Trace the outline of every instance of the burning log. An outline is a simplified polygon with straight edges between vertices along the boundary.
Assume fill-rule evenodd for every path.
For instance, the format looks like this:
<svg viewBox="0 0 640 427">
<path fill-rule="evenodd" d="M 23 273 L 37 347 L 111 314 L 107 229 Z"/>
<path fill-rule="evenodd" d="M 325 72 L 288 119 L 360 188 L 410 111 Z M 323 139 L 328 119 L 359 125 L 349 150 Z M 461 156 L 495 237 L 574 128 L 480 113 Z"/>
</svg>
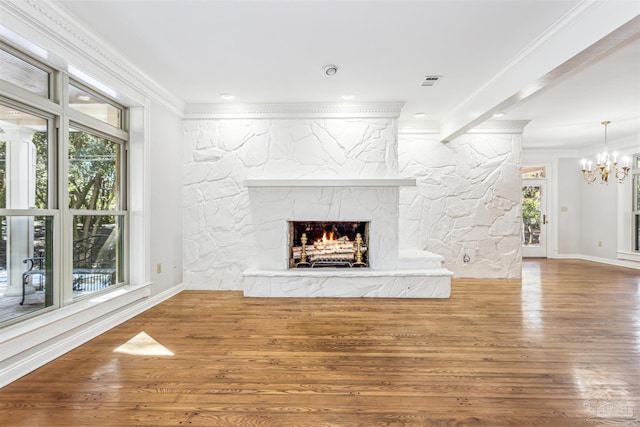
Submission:
<svg viewBox="0 0 640 427">
<path fill-rule="evenodd" d="M 290 228 L 291 243 L 289 264 L 291 268 L 295 267 L 299 268 L 328 267 L 364 267 L 368 266 L 366 241 L 361 237 L 367 235 L 367 223 L 341 222 L 330 223 L 314 222 L 292 222 Z"/>
<path fill-rule="evenodd" d="M 332 235 L 327 239 L 326 232 L 322 239 L 316 240 L 312 246 L 306 246 L 305 249 L 310 261 L 317 260 L 329 260 L 333 259 L 342 261 L 349 260 L 354 260 L 357 249 L 355 242 L 350 240 L 346 235 L 334 240 Z M 296 260 L 301 258 L 302 246 L 294 246 L 292 249 L 292 257 Z M 360 246 L 363 253 L 367 250 L 366 246 Z"/>
</svg>

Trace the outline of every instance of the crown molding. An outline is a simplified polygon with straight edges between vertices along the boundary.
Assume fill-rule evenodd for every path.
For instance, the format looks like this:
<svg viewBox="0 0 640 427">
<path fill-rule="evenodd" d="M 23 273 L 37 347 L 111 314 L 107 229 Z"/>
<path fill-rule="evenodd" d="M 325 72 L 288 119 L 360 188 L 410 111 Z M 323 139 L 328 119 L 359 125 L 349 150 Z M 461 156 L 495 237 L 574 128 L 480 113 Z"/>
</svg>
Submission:
<svg viewBox="0 0 640 427">
<path fill-rule="evenodd" d="M 467 131 L 466 134 L 522 134 L 526 125 L 531 121 L 527 120 L 488 120 L 473 128 Z M 439 135 L 440 131 L 440 126 L 438 121 L 416 121 L 408 120 L 398 122 L 398 134 L 403 135 Z"/>
<path fill-rule="evenodd" d="M 117 84 L 124 84 L 138 93 L 154 100 L 182 117 L 184 106 L 184 102 L 169 92 L 140 70 L 81 23 L 76 20 L 59 4 L 54 1 L 21 0 L 17 1 L 1 2 L 0 6 L 3 16 L 3 25 L 9 21 L 8 16 L 18 19 L 22 25 L 26 25 L 29 31 L 33 31 L 43 36 L 49 46 L 39 46 L 46 50 L 52 50 L 52 56 L 64 58 L 67 67 L 72 66 L 79 69 L 91 76 L 104 75 Z M 71 62 L 68 58 L 74 55 L 82 59 L 82 64 Z M 29 37 L 18 31 L 19 36 L 29 40 Z M 134 99 L 137 97 L 125 94 Z M 110 82 L 103 82 L 111 86 Z M 7 25 L 10 31 L 14 31 Z"/>
<path fill-rule="evenodd" d="M 416 186 L 416 179 L 390 178 L 303 178 L 295 177 L 293 178 L 247 178 L 244 182 L 245 187 L 262 188 L 289 187 L 389 187 Z"/>
<path fill-rule="evenodd" d="M 398 120 L 398 134 L 403 135 L 425 135 L 440 134 L 440 125 L 438 121 L 434 120 Z"/>
<path fill-rule="evenodd" d="M 184 119 L 278 119 L 329 118 L 398 118 L 405 102 L 370 102 L 368 103 L 288 103 L 256 104 L 187 104 Z"/>
</svg>

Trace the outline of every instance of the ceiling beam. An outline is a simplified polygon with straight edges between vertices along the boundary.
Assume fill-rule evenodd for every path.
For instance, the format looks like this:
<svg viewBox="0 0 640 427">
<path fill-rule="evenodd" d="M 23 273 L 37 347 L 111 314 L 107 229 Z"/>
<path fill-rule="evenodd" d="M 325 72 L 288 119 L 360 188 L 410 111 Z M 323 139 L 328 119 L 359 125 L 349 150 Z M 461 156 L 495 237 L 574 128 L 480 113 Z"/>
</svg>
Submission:
<svg viewBox="0 0 640 427">
<path fill-rule="evenodd" d="M 526 48 L 499 73 L 445 117 L 440 124 L 440 141 L 446 143 L 465 133 L 493 116 L 553 84 L 570 72 L 578 69 L 613 48 L 630 39 L 640 35 L 640 2 L 630 1 L 612 2 L 600 1 L 582 1 L 555 25 Z"/>
</svg>

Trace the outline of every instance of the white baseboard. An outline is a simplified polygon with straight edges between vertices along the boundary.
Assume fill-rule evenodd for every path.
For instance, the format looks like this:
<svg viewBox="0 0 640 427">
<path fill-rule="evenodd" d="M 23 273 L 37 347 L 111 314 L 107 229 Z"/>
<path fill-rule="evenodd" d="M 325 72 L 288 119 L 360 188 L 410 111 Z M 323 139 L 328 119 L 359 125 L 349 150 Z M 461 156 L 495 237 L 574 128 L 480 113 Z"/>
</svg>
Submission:
<svg viewBox="0 0 640 427">
<path fill-rule="evenodd" d="M 616 266 L 636 269 L 640 269 L 640 263 L 631 260 L 619 259 L 614 259 L 598 257 L 591 256 L 579 254 L 557 254 L 552 258 L 557 259 L 577 259 L 594 262 Z"/>
<path fill-rule="evenodd" d="M 640 264 L 636 262 L 632 261 L 625 260 L 619 259 L 613 259 L 596 257 L 583 255 L 581 259 L 588 261 L 596 262 L 606 264 L 622 267 L 632 268 L 636 269 L 640 269 Z"/>
<path fill-rule="evenodd" d="M 3 359 L 0 363 L 0 388 L 1 388 L 88 341 L 141 313 L 184 290 L 185 286 L 181 283 L 157 295 L 148 296 L 148 286 L 137 289 L 128 297 L 137 299 L 133 302 L 129 302 L 126 298 L 113 298 L 110 311 L 104 314 L 96 316 L 97 321 L 86 321 L 86 309 L 65 317 L 64 322 L 73 323 L 74 318 L 81 318 L 84 322 L 79 322 L 73 328 L 65 327 L 57 327 L 55 336 L 49 335 L 45 341 L 28 340 L 32 349 L 44 343 L 45 348 L 35 351 L 30 351 L 30 348 L 25 348 L 22 352 L 6 358 L 3 353 Z M 22 336 L 7 337 L 2 341 L 14 341 L 20 347 Z M 141 291 L 139 295 L 135 295 L 135 291 Z M 24 335 L 31 335 L 34 333 L 30 332 Z M 60 339 L 61 335 L 66 337 Z"/>
</svg>

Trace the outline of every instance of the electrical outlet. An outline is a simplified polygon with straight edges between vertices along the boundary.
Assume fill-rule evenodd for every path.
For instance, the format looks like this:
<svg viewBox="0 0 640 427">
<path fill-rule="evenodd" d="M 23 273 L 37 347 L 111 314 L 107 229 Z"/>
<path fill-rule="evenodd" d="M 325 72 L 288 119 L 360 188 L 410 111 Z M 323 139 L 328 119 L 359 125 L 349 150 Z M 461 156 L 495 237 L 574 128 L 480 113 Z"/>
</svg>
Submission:
<svg viewBox="0 0 640 427">
<path fill-rule="evenodd" d="M 159 263 L 157 265 L 157 273 L 160 274 L 162 273 L 162 265 L 163 264 Z"/>
</svg>

